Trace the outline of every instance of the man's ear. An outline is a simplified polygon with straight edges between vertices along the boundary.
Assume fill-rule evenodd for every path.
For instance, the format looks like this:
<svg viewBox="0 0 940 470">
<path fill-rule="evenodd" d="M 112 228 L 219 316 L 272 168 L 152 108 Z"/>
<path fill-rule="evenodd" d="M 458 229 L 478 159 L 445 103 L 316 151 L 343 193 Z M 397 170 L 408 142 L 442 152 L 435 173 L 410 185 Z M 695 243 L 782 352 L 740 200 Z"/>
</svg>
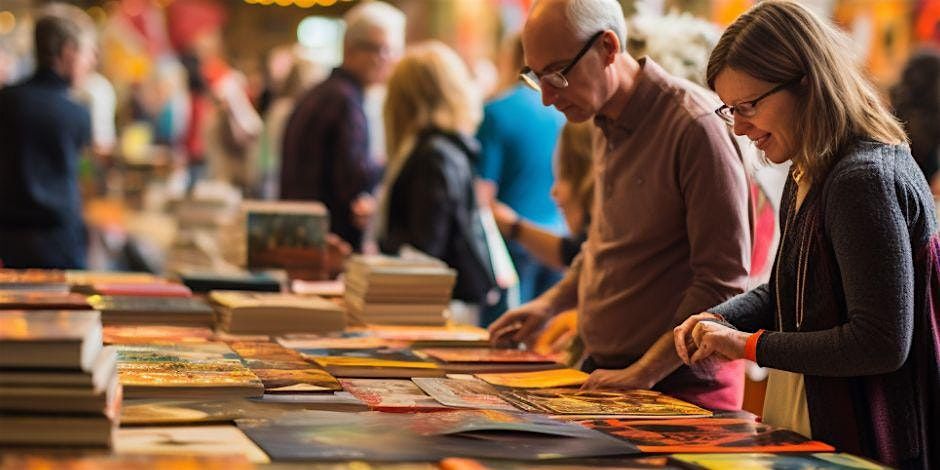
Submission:
<svg viewBox="0 0 940 470">
<path fill-rule="evenodd" d="M 600 41 L 604 50 L 604 60 L 605 66 L 613 64 L 616 55 L 620 53 L 621 45 L 619 39 L 615 33 L 607 29 L 604 33 Z"/>
</svg>

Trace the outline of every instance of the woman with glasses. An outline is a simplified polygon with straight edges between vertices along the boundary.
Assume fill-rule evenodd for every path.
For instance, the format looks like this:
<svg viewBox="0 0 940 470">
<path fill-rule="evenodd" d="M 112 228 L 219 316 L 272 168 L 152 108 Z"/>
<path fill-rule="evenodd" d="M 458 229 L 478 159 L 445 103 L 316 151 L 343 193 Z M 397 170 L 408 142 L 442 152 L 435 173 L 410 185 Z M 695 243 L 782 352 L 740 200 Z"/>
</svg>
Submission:
<svg viewBox="0 0 940 470">
<path fill-rule="evenodd" d="M 691 318 L 675 329 L 676 350 L 685 363 L 746 358 L 774 370 L 769 380 L 763 421 L 789 428 L 839 447 L 901 468 L 925 468 L 940 465 L 940 348 L 937 288 L 940 269 L 933 200 L 925 180 L 911 156 L 905 134 L 854 61 L 847 39 L 830 24 L 794 2 L 769 0 L 752 8 L 727 29 L 711 56 L 707 74 L 708 84 L 726 104 L 718 110 L 739 135 L 747 135 L 772 163 L 793 162 L 781 205 L 782 236 L 770 282 Z"/>
</svg>

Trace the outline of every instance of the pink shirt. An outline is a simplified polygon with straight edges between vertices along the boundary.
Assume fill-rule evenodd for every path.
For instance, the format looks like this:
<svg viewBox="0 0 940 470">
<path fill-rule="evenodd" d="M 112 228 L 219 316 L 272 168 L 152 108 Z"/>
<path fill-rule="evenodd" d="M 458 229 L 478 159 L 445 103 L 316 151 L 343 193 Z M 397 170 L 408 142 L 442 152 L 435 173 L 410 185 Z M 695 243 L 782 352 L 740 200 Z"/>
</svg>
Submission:
<svg viewBox="0 0 940 470">
<path fill-rule="evenodd" d="M 565 303 L 577 296 L 580 315 L 579 327 L 587 352 L 600 367 L 624 367 L 642 356 L 658 338 L 693 314 L 707 310 L 746 289 L 750 251 L 749 205 L 745 169 L 727 126 L 713 111 L 718 105 L 704 90 L 686 81 L 670 76 L 651 60 L 643 58 L 634 93 L 619 117 L 613 120 L 599 116 L 594 119 L 600 130 L 595 140 L 595 199 L 588 239 L 567 275 L 548 295 L 555 302 Z M 703 376 L 706 383 L 729 374 L 711 371 Z M 740 365 L 728 366 L 740 371 Z"/>
</svg>

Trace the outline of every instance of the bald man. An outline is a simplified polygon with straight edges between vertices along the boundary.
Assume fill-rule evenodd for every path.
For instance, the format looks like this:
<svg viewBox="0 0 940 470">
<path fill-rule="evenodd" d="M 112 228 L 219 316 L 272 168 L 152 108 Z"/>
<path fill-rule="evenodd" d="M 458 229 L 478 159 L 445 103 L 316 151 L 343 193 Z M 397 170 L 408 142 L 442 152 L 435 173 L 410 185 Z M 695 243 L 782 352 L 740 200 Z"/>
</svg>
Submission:
<svg viewBox="0 0 940 470">
<path fill-rule="evenodd" d="M 571 123 L 592 119 L 599 130 L 595 139 L 595 194 L 591 228 L 581 253 L 560 284 L 531 302 L 506 313 L 489 328 L 495 342 L 528 342 L 550 316 L 577 306 L 579 313 L 579 334 L 587 349 L 583 369 L 592 373 L 584 388 L 656 389 L 714 409 L 740 409 L 743 392 L 743 367 L 740 362 L 691 368 L 682 365 L 673 348 L 672 329 L 692 314 L 699 313 L 745 290 L 750 248 L 749 212 L 745 170 L 728 128 L 713 111 L 718 106 L 696 85 L 669 75 L 648 57 L 637 61 L 625 53 L 626 28 L 622 10 L 617 0 L 542 0 L 534 5 L 522 34 L 526 66 L 521 78 L 541 92 L 543 105 L 557 107 Z"/>
</svg>

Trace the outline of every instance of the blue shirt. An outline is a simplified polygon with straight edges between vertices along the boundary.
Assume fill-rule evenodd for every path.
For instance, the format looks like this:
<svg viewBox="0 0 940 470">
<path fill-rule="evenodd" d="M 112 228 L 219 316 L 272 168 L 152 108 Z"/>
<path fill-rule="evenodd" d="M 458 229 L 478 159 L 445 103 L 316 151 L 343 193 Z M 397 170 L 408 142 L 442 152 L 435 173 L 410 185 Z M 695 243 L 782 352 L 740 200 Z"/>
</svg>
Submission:
<svg viewBox="0 0 940 470">
<path fill-rule="evenodd" d="M 553 171 L 553 157 L 557 141 L 566 118 L 555 109 L 543 106 L 539 94 L 523 85 L 518 85 L 488 103 L 484 109 L 484 117 L 477 136 L 483 148 L 477 169 L 481 178 L 494 182 L 498 186 L 497 199 L 508 205 L 526 219 L 557 233 L 565 233 L 564 221 L 556 205 L 549 195 L 554 180 Z"/>
</svg>

